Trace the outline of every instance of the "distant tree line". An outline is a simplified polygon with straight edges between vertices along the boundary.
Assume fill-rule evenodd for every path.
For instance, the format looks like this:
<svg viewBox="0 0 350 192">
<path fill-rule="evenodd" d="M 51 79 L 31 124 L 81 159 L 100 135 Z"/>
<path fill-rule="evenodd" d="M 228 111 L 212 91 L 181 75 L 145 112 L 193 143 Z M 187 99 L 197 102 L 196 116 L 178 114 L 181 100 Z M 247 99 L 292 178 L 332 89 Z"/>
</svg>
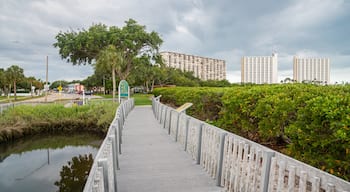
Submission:
<svg viewBox="0 0 350 192">
<path fill-rule="evenodd" d="M 27 93 L 31 91 L 31 86 L 34 86 L 36 90 L 37 89 L 43 89 L 44 82 L 31 76 L 27 78 L 24 74 L 24 70 L 18 66 L 16 65 L 12 65 L 6 69 L 2 68 L 0 68 L 0 95 L 8 96 L 12 91 L 14 93 L 15 101 L 17 98 L 17 90 L 22 89 L 24 93 L 25 92 Z"/>
</svg>

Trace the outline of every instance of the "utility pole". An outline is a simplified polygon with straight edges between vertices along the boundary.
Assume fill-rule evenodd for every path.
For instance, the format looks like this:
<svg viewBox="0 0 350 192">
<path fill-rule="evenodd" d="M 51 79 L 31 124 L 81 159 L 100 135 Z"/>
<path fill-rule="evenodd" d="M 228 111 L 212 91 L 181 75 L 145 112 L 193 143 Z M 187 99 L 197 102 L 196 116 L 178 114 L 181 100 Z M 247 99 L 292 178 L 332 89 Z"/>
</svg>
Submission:
<svg viewBox="0 0 350 192">
<path fill-rule="evenodd" d="M 46 79 L 45 94 L 45 102 L 47 102 L 48 90 L 49 90 L 48 87 L 48 56 L 46 56 Z"/>
</svg>

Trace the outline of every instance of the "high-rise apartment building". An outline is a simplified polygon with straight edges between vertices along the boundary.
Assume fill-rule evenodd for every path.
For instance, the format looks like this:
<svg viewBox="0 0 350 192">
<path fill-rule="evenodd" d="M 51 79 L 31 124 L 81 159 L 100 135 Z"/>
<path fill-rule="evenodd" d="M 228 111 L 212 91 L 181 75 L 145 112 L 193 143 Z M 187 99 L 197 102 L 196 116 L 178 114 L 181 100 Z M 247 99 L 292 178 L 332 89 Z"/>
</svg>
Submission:
<svg viewBox="0 0 350 192">
<path fill-rule="evenodd" d="M 224 60 L 209 58 L 179 53 L 171 52 L 162 52 L 160 53 L 165 64 L 170 67 L 179 69 L 183 71 L 188 71 L 193 72 L 194 76 L 197 77 L 202 80 L 222 80 L 226 79 L 226 64 Z"/>
<path fill-rule="evenodd" d="M 328 58 L 299 58 L 301 57 L 294 56 L 293 63 L 293 77 L 297 82 L 310 81 L 318 81 L 318 82 L 326 84 L 330 82 L 330 59 Z"/>
<path fill-rule="evenodd" d="M 247 57 L 247 56 L 242 57 L 241 62 L 241 82 L 243 83 L 268 84 L 278 83 L 277 70 L 278 61 L 277 58 L 277 53 L 273 53 L 272 56 L 251 56 Z"/>
</svg>

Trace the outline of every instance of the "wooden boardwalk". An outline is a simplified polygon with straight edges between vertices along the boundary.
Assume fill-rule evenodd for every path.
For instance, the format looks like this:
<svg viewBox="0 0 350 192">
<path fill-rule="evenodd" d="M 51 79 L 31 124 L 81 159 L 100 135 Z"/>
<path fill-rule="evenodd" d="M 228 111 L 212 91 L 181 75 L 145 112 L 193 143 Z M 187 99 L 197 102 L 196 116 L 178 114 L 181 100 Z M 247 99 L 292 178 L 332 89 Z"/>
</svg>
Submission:
<svg viewBox="0 0 350 192">
<path fill-rule="evenodd" d="M 117 171 L 118 191 L 123 192 L 213 192 L 218 192 L 224 189 L 215 185 L 215 180 L 211 179 L 201 166 L 196 164 L 188 154 L 184 151 L 182 147 L 171 138 L 154 117 L 151 106 L 142 106 L 140 107 L 135 107 L 130 113 L 127 119 L 123 130 L 122 153 L 119 157 L 120 170 Z"/>
</svg>

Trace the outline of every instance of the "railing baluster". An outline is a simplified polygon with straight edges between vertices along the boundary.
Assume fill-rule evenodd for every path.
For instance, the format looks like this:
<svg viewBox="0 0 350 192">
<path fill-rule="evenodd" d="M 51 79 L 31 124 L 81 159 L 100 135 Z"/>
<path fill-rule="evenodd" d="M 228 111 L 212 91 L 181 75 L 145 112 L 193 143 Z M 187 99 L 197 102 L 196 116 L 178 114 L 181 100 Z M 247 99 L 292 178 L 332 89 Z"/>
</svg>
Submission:
<svg viewBox="0 0 350 192">
<path fill-rule="evenodd" d="M 227 134 L 228 133 L 222 133 L 220 136 L 220 142 L 218 158 L 217 170 L 216 179 L 216 184 L 217 186 L 221 186 L 221 179 L 222 175 L 223 161 L 224 150 L 225 142 L 225 138 Z"/>
<path fill-rule="evenodd" d="M 202 137 L 202 129 L 204 125 L 203 123 L 199 125 L 198 130 L 197 145 L 197 153 L 196 164 L 200 164 L 201 154 Z"/>
<path fill-rule="evenodd" d="M 109 186 L 108 171 L 107 159 L 103 158 L 105 159 L 98 159 L 97 162 L 99 167 L 102 167 L 102 171 L 103 173 L 102 172 L 103 178 L 104 190 L 105 192 L 109 192 Z"/>
<path fill-rule="evenodd" d="M 186 125 L 185 130 L 186 128 L 185 133 L 185 142 L 184 151 L 187 151 L 188 139 L 189 130 L 189 126 L 190 118 L 186 118 Z"/>
<path fill-rule="evenodd" d="M 117 170 L 119 166 L 117 165 L 118 163 L 118 153 L 116 149 L 117 148 L 116 145 L 116 139 L 114 135 L 110 135 L 108 138 L 110 141 L 112 145 L 112 149 L 113 169 L 114 185 L 114 191 L 117 192 Z"/>
</svg>

